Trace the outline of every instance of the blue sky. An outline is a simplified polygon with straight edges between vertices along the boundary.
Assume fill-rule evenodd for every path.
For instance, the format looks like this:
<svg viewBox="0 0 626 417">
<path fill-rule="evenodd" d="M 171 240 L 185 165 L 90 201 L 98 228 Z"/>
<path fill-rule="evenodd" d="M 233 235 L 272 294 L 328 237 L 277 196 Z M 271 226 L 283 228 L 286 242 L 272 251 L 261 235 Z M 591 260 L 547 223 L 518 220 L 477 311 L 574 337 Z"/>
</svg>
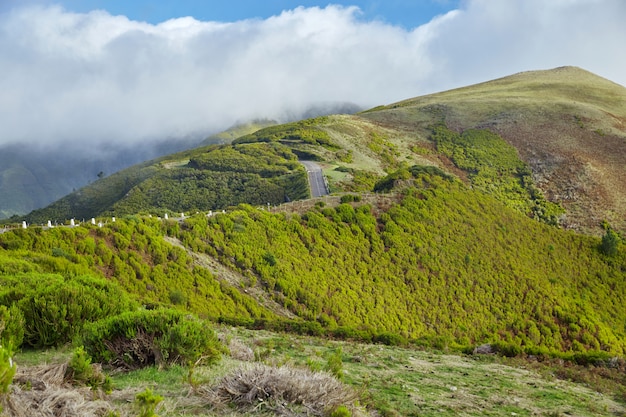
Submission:
<svg viewBox="0 0 626 417">
<path fill-rule="evenodd" d="M 74 149 L 184 135 L 206 135 L 255 118 L 268 118 L 283 121 L 300 117 L 313 107 L 354 104 L 364 109 L 526 71 L 575 65 L 626 86 L 626 0 L 380 0 L 338 1 L 331 5 L 324 2 L 271 0 L 208 1 L 186 0 L 159 2 L 140 0 L 0 0 L 0 146 L 7 143 L 69 143 Z"/>
<path fill-rule="evenodd" d="M 62 0 L 60 1 L 44 1 L 40 3 L 53 3 L 60 4 L 69 11 L 82 12 L 98 9 L 103 9 L 114 15 L 124 15 L 133 20 L 145 21 L 155 24 L 173 18 L 191 16 L 199 20 L 229 22 L 253 18 L 263 19 L 279 14 L 284 10 L 290 10 L 299 6 L 308 7 L 326 7 L 329 3 L 347 6 L 357 6 L 362 10 L 361 20 L 380 20 L 407 28 L 413 28 L 431 20 L 434 16 L 448 12 L 458 6 L 459 0 L 389 0 L 345 1 L 315 1 L 307 0 L 297 1 L 275 0 L 186 0 L 165 1 L 132 0 Z M 18 0 L 7 0 L 16 4 Z"/>
</svg>

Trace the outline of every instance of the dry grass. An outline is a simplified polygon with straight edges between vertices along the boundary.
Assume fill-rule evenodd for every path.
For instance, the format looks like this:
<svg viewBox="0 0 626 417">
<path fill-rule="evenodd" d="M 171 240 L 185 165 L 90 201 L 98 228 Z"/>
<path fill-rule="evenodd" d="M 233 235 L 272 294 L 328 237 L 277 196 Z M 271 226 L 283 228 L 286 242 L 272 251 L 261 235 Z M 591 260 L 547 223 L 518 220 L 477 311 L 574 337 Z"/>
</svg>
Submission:
<svg viewBox="0 0 626 417">
<path fill-rule="evenodd" d="M 24 368 L 19 368 L 14 380 L 10 393 L 2 398 L 3 415 L 11 417 L 101 417 L 113 410 L 111 404 L 95 397 L 95 393 L 88 388 L 76 388 L 66 382 L 67 363 L 62 364 L 48 365 Z"/>
<path fill-rule="evenodd" d="M 238 339 L 230 339 L 227 344 L 230 356 L 234 359 L 246 362 L 251 362 L 255 360 L 255 355 L 253 350 Z"/>
<path fill-rule="evenodd" d="M 276 415 L 291 416 L 326 416 L 339 406 L 344 405 L 351 409 L 353 416 L 366 415 L 364 411 L 357 408 L 355 404 L 359 396 L 357 392 L 327 373 L 321 372 L 313 372 L 306 369 L 293 368 L 285 366 L 279 367 L 272 367 L 261 364 L 254 364 L 249 366 L 245 366 L 224 377 L 218 385 L 212 388 L 204 390 L 204 394 L 208 401 L 218 407 L 233 405 L 242 411 L 270 411 Z"/>
</svg>

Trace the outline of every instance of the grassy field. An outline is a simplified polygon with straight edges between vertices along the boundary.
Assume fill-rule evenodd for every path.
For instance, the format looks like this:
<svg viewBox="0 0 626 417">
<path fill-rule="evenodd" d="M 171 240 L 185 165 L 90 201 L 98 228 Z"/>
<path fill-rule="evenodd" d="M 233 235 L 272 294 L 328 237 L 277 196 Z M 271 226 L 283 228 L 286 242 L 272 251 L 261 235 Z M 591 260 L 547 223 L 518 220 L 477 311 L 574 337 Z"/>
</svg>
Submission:
<svg viewBox="0 0 626 417">
<path fill-rule="evenodd" d="M 308 415 L 306 408 L 268 395 L 251 406 L 215 405 L 214 395 L 224 378 L 242 368 L 251 368 L 255 361 L 280 369 L 310 370 L 334 373 L 358 398 L 357 404 L 350 405 L 354 415 L 395 416 L 626 416 L 624 372 L 606 370 L 604 376 L 586 384 L 560 379 L 562 375 L 579 380 L 594 373 L 594 368 L 571 368 L 569 373 L 564 373 L 562 366 L 529 360 L 509 359 L 488 355 L 464 355 L 389 346 L 343 342 L 227 327 L 217 329 L 220 336 L 230 347 L 231 355 L 224 358 L 220 364 L 211 368 L 195 367 L 192 374 L 188 368 L 178 366 L 165 370 L 151 368 L 125 373 L 112 374 L 115 390 L 101 399 L 123 416 L 139 416 L 136 395 L 149 387 L 154 394 L 164 397 L 155 410 L 159 416 L 221 416 Z M 57 351 L 19 353 L 15 359 L 24 375 L 35 365 L 62 363 L 72 355 L 68 348 Z M 272 387 L 262 386 L 270 394 Z"/>
</svg>

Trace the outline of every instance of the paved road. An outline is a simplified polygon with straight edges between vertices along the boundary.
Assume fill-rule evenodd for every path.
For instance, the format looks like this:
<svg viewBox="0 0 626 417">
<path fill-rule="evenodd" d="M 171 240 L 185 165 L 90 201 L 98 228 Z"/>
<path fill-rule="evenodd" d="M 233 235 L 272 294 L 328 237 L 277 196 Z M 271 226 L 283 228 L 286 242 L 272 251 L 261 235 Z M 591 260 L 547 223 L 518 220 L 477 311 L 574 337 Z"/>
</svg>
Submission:
<svg viewBox="0 0 626 417">
<path fill-rule="evenodd" d="M 312 161 L 300 161 L 305 167 L 307 169 L 310 188 L 312 198 L 319 197 L 329 194 L 323 176 L 321 167 L 316 163 Z"/>
</svg>

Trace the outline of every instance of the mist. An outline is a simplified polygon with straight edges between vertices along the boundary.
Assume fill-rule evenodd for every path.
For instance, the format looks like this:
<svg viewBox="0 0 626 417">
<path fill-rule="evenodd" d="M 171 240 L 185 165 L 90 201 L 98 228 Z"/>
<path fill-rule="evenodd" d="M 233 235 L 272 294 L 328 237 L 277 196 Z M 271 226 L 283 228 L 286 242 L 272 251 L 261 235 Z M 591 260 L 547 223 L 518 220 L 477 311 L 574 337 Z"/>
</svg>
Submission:
<svg viewBox="0 0 626 417">
<path fill-rule="evenodd" d="M 147 144 L 169 138 L 209 135 L 244 120 L 266 118 L 282 121 L 300 117 L 316 106 L 347 102 L 362 109 L 527 70 L 576 65 L 622 84 L 626 84 L 626 55 L 622 53 L 626 34 L 626 3 L 621 0 L 517 0 L 467 0 L 462 7 L 416 28 L 406 29 L 377 21 L 362 21 L 356 7 L 297 8 L 267 19 L 230 22 L 201 22 L 190 17 L 171 20 L 154 25 L 99 11 L 82 14 L 68 12 L 57 6 L 17 7 L 0 15 L 0 144 L 18 143 L 32 147 L 67 146 L 79 153 L 124 144 Z"/>
</svg>

